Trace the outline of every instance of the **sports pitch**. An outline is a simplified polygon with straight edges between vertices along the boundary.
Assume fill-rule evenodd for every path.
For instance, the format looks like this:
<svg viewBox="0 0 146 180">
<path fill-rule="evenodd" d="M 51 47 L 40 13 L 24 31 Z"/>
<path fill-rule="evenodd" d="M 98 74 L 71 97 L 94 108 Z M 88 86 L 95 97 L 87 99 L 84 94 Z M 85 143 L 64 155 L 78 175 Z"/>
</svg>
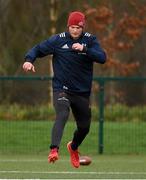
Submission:
<svg viewBox="0 0 146 180">
<path fill-rule="evenodd" d="M 48 164 L 47 160 L 47 156 L 37 155 L 0 155 L 0 179 L 57 179 L 146 179 L 146 157 L 141 155 L 120 155 L 122 156 L 116 155 L 103 155 L 91 156 L 93 162 L 88 166 L 82 166 L 77 169 L 73 168 L 70 164 L 68 156 L 61 156 L 60 154 L 60 158 L 56 163 L 52 164 Z"/>
</svg>

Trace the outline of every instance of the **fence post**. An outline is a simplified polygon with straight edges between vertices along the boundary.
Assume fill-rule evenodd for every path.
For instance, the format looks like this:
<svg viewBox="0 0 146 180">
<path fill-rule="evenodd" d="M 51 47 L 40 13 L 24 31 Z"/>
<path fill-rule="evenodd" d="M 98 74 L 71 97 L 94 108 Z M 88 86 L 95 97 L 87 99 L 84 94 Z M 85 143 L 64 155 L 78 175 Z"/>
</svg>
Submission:
<svg viewBox="0 0 146 180">
<path fill-rule="evenodd" d="M 103 133 L 104 118 L 104 85 L 105 83 L 103 79 L 101 79 L 98 81 L 99 85 L 99 154 L 102 154 L 103 152 L 104 146 L 103 142 L 103 138 L 104 132 Z"/>
</svg>

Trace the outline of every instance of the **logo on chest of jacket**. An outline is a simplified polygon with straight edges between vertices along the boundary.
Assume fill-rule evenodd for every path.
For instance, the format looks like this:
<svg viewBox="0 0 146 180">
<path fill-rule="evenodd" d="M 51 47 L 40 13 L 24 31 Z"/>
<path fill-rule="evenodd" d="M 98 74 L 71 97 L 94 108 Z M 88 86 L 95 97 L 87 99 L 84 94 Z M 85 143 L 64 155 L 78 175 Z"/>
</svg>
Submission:
<svg viewBox="0 0 146 180">
<path fill-rule="evenodd" d="M 68 45 L 66 44 L 61 47 L 63 49 L 69 49 Z"/>
</svg>

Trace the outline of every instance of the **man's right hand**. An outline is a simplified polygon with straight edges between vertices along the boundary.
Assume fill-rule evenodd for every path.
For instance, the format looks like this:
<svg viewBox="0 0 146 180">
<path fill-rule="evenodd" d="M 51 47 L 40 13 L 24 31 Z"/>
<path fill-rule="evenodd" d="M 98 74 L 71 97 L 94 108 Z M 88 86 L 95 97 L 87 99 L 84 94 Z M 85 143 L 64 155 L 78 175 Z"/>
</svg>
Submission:
<svg viewBox="0 0 146 180">
<path fill-rule="evenodd" d="M 35 68 L 33 64 L 29 62 L 25 62 L 23 65 L 23 70 L 26 72 L 30 71 L 35 72 Z"/>
</svg>

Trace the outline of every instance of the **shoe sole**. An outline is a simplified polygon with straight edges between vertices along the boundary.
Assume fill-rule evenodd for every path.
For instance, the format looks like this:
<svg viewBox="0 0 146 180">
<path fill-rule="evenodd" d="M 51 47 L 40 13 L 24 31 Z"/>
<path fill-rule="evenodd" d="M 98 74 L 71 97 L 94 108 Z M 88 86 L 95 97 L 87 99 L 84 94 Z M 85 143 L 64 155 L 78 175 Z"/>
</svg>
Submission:
<svg viewBox="0 0 146 180">
<path fill-rule="evenodd" d="M 58 157 L 54 157 L 50 159 L 48 159 L 49 163 L 53 163 L 58 160 Z"/>
<path fill-rule="evenodd" d="M 48 161 L 49 163 L 53 163 L 60 158 L 57 156 L 53 156 L 55 157 L 51 157 L 49 158 L 48 156 Z"/>
</svg>

